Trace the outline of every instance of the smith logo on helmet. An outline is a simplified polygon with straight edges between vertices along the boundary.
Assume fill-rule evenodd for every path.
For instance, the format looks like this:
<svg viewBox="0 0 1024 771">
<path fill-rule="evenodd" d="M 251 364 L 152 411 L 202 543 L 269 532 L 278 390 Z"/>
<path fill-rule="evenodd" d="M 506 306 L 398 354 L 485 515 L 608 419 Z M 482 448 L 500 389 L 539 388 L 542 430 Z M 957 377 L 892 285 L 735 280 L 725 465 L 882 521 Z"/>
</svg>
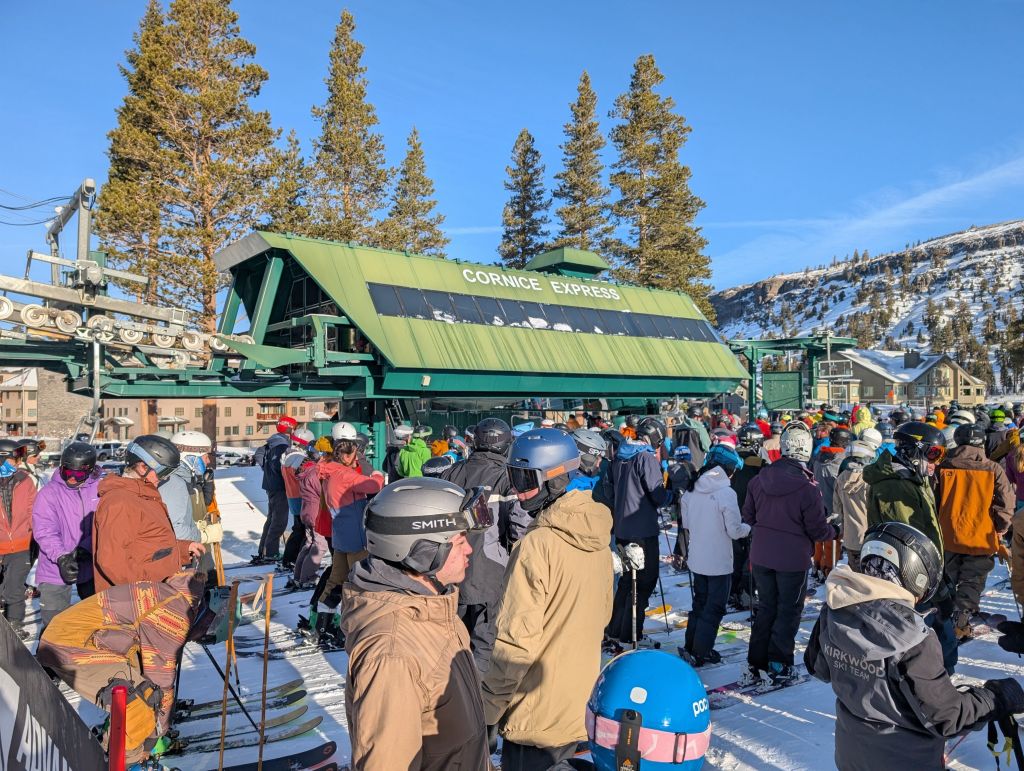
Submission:
<svg viewBox="0 0 1024 771">
<path fill-rule="evenodd" d="M 412 522 L 412 530 L 416 531 L 429 530 L 449 530 L 457 526 L 457 520 L 451 517 L 441 517 L 428 520 L 417 520 Z"/>
</svg>

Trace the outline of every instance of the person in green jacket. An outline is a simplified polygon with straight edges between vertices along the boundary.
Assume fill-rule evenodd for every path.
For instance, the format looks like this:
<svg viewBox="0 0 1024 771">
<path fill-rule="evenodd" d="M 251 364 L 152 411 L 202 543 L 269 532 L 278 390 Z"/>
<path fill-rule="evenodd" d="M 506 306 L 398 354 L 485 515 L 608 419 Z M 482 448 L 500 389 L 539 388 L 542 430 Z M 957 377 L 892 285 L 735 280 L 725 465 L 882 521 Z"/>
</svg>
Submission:
<svg viewBox="0 0 1024 771">
<path fill-rule="evenodd" d="M 937 465 L 943 460 L 946 450 L 945 437 L 936 427 L 918 421 L 910 421 L 898 426 L 894 432 L 895 456 L 887 450 L 883 451 L 876 462 L 864 467 L 863 478 L 868 485 L 867 506 L 867 523 L 869 528 L 886 521 L 899 521 L 910 525 L 925 534 L 943 554 L 943 544 L 936 503 L 930 480 Z M 955 608 L 952 592 L 943 578 L 931 600 L 918 606 L 918 612 L 924 613 L 934 607 L 939 612 L 928 614 L 924 622 L 933 628 L 941 644 L 945 668 L 951 675 L 957 662 L 957 639 L 953 631 L 952 618 Z"/>
<path fill-rule="evenodd" d="M 431 427 L 423 425 L 418 425 L 414 428 L 412 436 L 408 440 L 405 446 L 400 449 L 398 456 L 398 470 L 402 477 L 422 477 L 422 464 L 432 457 L 431 451 L 424 440 L 431 435 Z"/>
</svg>

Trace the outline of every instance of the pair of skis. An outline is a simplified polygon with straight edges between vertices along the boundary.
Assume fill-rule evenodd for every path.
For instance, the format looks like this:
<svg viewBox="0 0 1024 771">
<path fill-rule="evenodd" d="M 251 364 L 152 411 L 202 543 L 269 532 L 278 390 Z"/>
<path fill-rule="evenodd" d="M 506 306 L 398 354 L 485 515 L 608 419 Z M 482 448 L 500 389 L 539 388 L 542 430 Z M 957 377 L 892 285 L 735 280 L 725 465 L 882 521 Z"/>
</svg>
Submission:
<svg viewBox="0 0 1024 771">
<path fill-rule="evenodd" d="M 263 758 L 262 763 L 262 771 L 300 771 L 317 767 L 316 771 L 344 771 L 337 763 L 316 767 L 318 765 L 332 758 L 338 748 L 334 741 L 329 741 L 304 751 L 296 752 L 276 758 Z M 257 771 L 259 764 L 255 761 L 220 767 L 225 771 Z M 163 764 L 165 771 L 170 771 L 171 767 Z M 195 749 L 190 749 L 190 751 L 202 751 Z"/>
<path fill-rule="evenodd" d="M 762 681 L 747 685 L 741 685 L 738 680 L 707 690 L 709 705 L 712 710 L 729 707 L 737 703 L 803 683 L 809 680 L 810 676 L 801 664 L 793 668 L 797 673 L 796 677 L 783 683 L 778 684 Z"/>
</svg>

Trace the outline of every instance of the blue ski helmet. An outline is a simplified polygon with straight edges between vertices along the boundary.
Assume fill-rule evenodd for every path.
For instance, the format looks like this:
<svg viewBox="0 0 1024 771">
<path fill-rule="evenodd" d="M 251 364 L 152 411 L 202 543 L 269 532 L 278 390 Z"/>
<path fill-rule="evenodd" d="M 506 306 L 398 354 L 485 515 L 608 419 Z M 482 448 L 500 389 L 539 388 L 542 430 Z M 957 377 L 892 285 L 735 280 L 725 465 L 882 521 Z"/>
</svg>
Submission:
<svg viewBox="0 0 1024 771">
<path fill-rule="evenodd" d="M 592 757 L 597 771 L 618 771 L 624 767 L 644 771 L 673 771 L 700 769 L 711 739 L 709 703 L 705 689 L 694 669 L 680 658 L 659 650 L 640 650 L 627 652 L 615 658 L 602 671 L 589 698 L 586 719 Z"/>
</svg>

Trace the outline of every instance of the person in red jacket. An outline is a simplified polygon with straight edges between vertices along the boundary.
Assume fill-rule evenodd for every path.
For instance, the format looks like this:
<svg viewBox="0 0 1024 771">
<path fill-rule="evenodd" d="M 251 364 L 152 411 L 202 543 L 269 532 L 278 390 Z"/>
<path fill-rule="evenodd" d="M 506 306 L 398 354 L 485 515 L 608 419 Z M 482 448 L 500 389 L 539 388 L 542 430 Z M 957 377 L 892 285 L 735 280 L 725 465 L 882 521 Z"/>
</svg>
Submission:
<svg viewBox="0 0 1024 771">
<path fill-rule="evenodd" d="M 23 629 L 26 602 L 25 582 L 31 566 L 30 547 L 32 538 L 31 515 L 37 489 L 31 473 L 16 466 L 17 442 L 9 439 L 0 439 L 0 600 L 3 604 L 4 615 L 22 639 L 28 639 Z"/>
</svg>

